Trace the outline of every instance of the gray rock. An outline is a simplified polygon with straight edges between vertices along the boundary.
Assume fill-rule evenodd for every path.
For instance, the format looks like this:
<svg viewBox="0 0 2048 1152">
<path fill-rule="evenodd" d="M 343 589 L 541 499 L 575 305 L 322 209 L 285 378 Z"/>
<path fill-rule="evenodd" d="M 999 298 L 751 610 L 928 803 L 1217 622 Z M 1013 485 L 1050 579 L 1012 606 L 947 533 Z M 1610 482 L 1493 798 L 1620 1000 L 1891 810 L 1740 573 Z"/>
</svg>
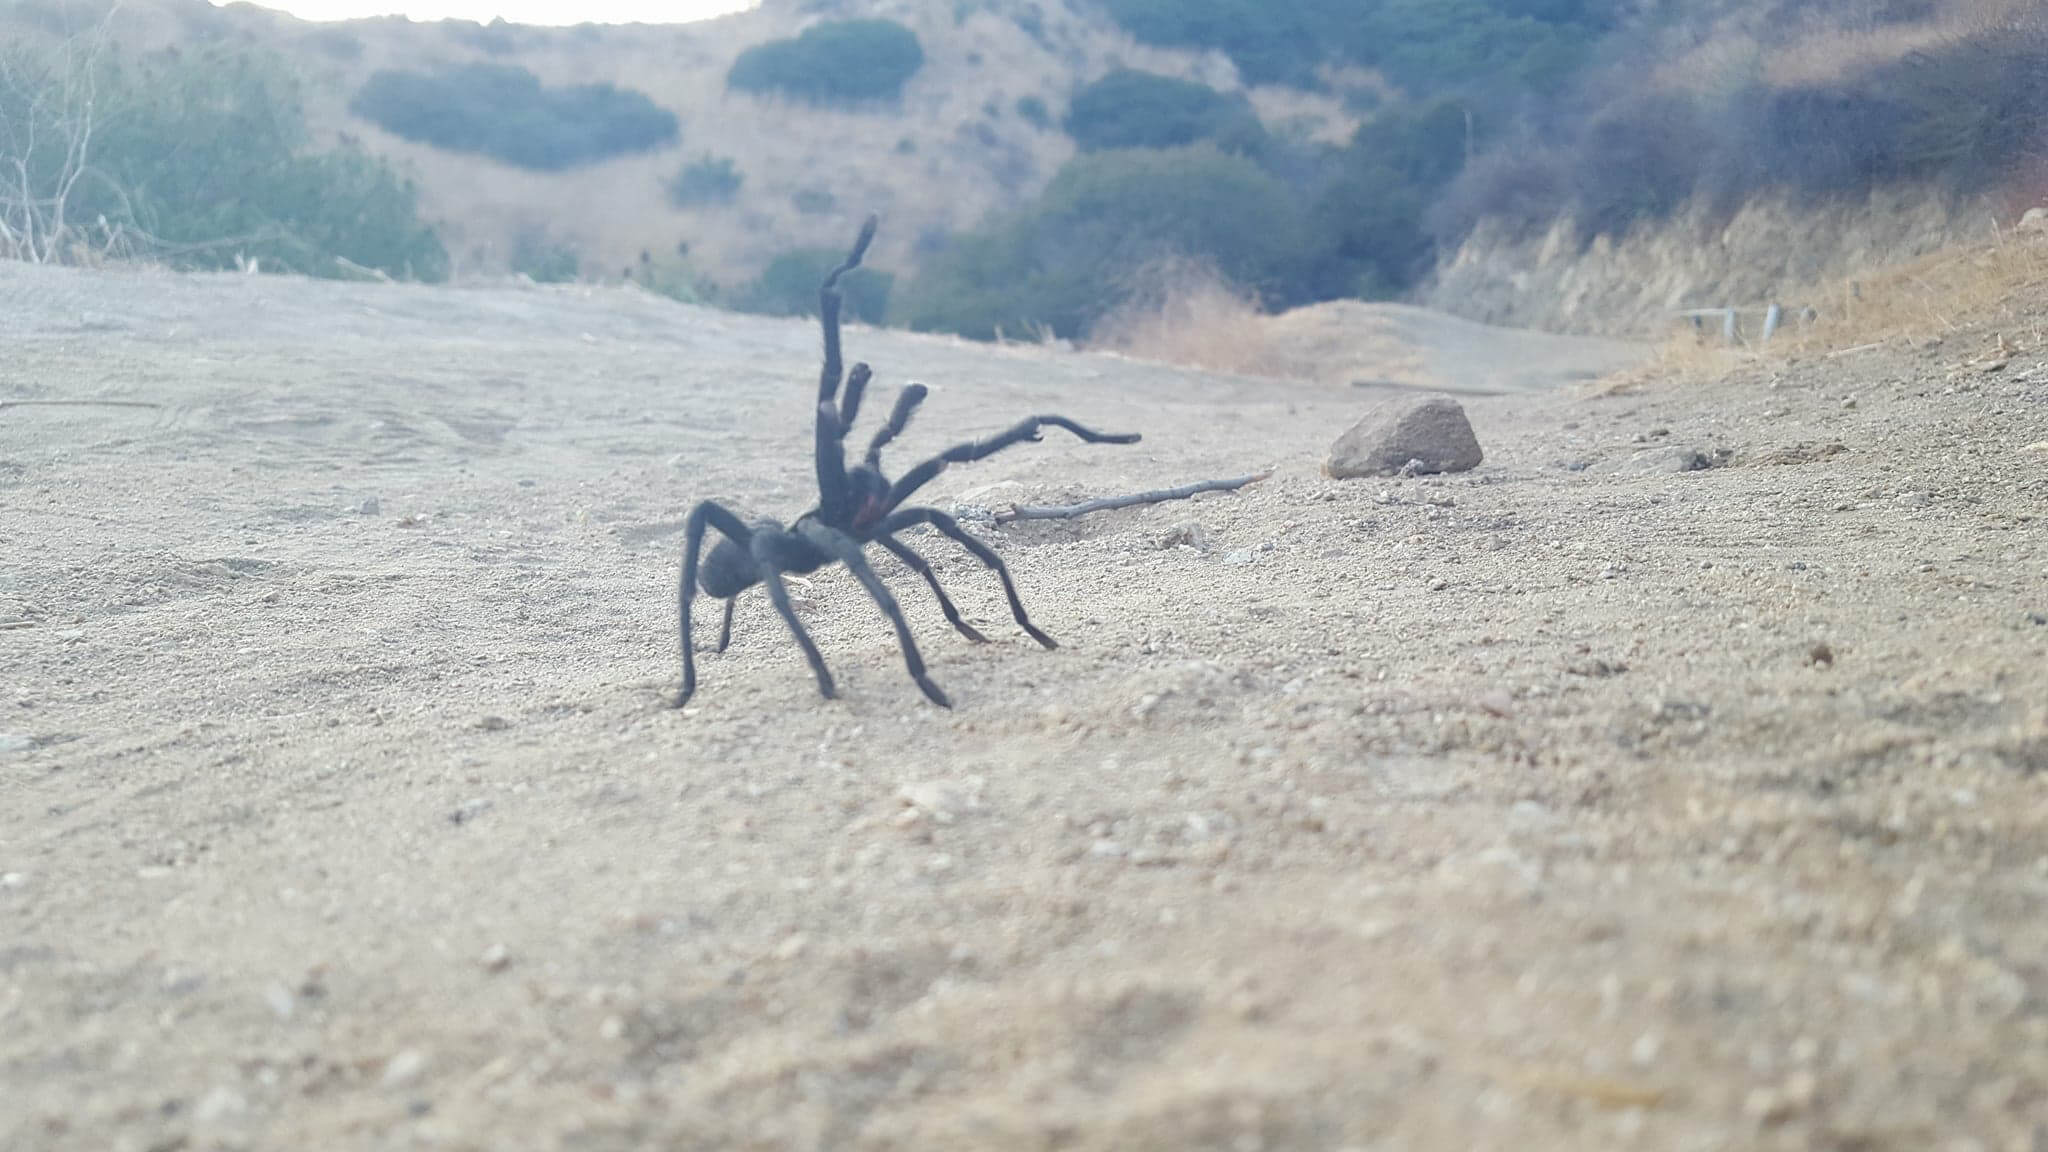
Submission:
<svg viewBox="0 0 2048 1152">
<path fill-rule="evenodd" d="M 1695 448 L 1683 446 L 1665 446 L 1641 451 L 1633 454 L 1616 469 L 1618 475 L 1649 475 L 1674 474 L 1709 469 L 1714 462 L 1708 454 Z"/>
<path fill-rule="evenodd" d="M 1399 402 L 1379 408 L 1337 438 L 1323 472 L 1336 479 L 1401 474 L 1406 468 L 1412 475 L 1468 471 L 1482 462 L 1483 452 L 1460 404 L 1446 397 L 1433 397 L 1418 401 Z"/>
</svg>

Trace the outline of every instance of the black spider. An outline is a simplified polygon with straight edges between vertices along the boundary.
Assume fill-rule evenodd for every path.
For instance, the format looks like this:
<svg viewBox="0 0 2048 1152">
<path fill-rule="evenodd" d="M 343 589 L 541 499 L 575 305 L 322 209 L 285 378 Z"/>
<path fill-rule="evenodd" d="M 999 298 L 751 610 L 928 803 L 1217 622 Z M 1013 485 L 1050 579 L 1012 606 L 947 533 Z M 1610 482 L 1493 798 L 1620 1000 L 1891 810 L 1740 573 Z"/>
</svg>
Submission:
<svg viewBox="0 0 2048 1152">
<path fill-rule="evenodd" d="M 902 507 L 908 498 L 952 463 L 978 460 L 1017 443 L 1040 440 L 1042 426 L 1062 427 L 1088 442 L 1135 443 L 1139 434 L 1105 435 L 1053 414 L 1026 418 L 1003 433 L 950 448 L 891 481 L 880 470 L 880 451 L 904 429 L 928 390 L 912 382 L 899 395 L 890 416 L 871 441 L 861 464 L 848 468 L 842 442 L 855 421 L 871 372 L 867 364 L 857 362 L 846 376 L 842 407 L 839 277 L 860 265 L 879 222 L 873 215 L 864 224 L 848 258 L 825 277 L 819 293 L 824 355 L 816 413 L 815 456 L 820 502 L 787 528 L 771 519 L 749 526 L 727 508 L 708 500 L 697 505 L 687 519 L 679 596 L 680 640 L 684 679 L 674 705 L 681 708 L 695 692 L 695 672 L 690 609 L 697 590 L 726 602 L 717 650 L 723 653 L 730 641 L 735 597 L 760 582 L 802 650 L 826 699 L 835 696 L 834 682 L 816 646 L 793 611 L 783 575 L 807 574 L 835 561 L 846 565 L 886 614 L 896 631 L 911 676 L 931 702 L 950 708 L 950 700 L 928 676 L 908 626 L 893 596 L 864 558 L 864 545 L 876 542 L 927 581 L 949 623 L 972 642 L 987 640 L 961 617 L 926 561 L 893 534 L 909 526 L 928 525 L 958 543 L 998 575 L 1017 624 L 1045 648 L 1056 642 L 1030 622 L 1005 564 L 992 549 L 963 530 L 953 517 L 931 507 Z M 698 570 L 705 528 L 716 528 L 722 536 Z"/>
</svg>

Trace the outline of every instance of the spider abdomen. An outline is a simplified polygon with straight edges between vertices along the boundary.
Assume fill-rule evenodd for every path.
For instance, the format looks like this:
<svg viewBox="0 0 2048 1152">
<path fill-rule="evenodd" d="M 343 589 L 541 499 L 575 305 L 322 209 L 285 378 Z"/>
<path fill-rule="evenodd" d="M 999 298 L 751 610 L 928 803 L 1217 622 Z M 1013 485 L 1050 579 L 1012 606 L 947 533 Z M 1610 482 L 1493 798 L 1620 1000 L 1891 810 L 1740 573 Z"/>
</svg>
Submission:
<svg viewBox="0 0 2048 1152">
<path fill-rule="evenodd" d="M 759 582 L 759 566 L 746 550 L 728 539 L 719 539 L 706 556 L 698 575 L 698 583 L 705 595 L 719 599 L 730 598 Z"/>
</svg>

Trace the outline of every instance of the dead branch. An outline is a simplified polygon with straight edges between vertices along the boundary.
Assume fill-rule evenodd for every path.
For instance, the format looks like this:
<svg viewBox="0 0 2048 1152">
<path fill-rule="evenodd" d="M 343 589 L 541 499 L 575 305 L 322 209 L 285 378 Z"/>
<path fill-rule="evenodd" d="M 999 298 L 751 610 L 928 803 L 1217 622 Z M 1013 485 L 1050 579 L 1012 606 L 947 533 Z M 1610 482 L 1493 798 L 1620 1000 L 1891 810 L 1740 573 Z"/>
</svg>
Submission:
<svg viewBox="0 0 2048 1152">
<path fill-rule="evenodd" d="M 996 512 L 993 517 L 996 523 L 1005 524 L 1023 520 L 1071 519 L 1096 512 L 1183 499 L 1205 492 L 1216 491 L 1234 491 L 1271 476 L 1272 469 L 1230 479 L 1202 481 L 1174 488 L 1149 491 L 1123 496 L 1103 498 L 1066 506 L 1039 507 L 1014 505 L 1007 510 Z"/>
<path fill-rule="evenodd" d="M 10 399 L 0 398 L 0 409 L 20 407 L 108 407 L 150 409 L 162 408 L 161 404 L 153 402 L 120 400 L 64 399 Z"/>
</svg>

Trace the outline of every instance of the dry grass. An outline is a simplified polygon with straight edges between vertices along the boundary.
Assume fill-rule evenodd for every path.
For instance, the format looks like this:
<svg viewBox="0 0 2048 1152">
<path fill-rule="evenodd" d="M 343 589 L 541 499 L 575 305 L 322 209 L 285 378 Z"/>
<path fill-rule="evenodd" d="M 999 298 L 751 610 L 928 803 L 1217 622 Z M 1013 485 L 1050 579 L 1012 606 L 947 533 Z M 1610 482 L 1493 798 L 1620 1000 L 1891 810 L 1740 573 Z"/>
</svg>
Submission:
<svg viewBox="0 0 2048 1152">
<path fill-rule="evenodd" d="M 2033 346 L 2043 341 L 2037 303 L 2048 289 L 2048 233 L 2000 231 L 1989 242 L 1940 251 L 1918 260 L 1831 285 L 1810 298 L 1818 315 L 1810 325 L 1795 326 L 1781 345 L 1774 341 L 1773 355 L 1825 354 L 1872 343 L 1945 337 L 1968 326 L 1988 325 L 2010 329 L 2007 336 Z"/>
<path fill-rule="evenodd" d="M 1755 359 L 1756 355 L 1738 345 L 1728 345 L 1717 330 L 1702 333 L 1686 325 L 1676 329 L 1659 345 L 1645 362 L 1585 383 L 1575 390 L 1583 397 L 1600 397 L 1628 394 L 1651 384 L 1679 384 L 1716 379 Z"/>
<path fill-rule="evenodd" d="M 1846 24 L 1818 16 L 1803 22 L 1759 22 L 1765 15 L 1760 8 L 1737 8 L 1707 33 L 1696 37 L 1696 47 L 1658 63 L 1652 73 L 1655 86 L 1698 93 L 1724 92 L 1760 76 L 1771 87 L 1827 86 L 1873 67 L 1935 48 L 1955 38 L 2002 27 L 2040 11 L 2039 0 L 1945 0 L 1924 20 L 1883 24 Z"/>
<path fill-rule="evenodd" d="M 1152 263 L 1134 276 L 1130 301 L 1098 323 L 1089 346 L 1094 349 L 1215 372 L 1245 375 L 1269 374 L 1272 369 L 1265 319 L 1255 299 L 1227 282 L 1210 264 L 1176 256 Z"/>
<path fill-rule="evenodd" d="M 1714 323 L 1697 332 L 1688 324 L 1677 329 L 1659 346 L 1651 362 L 1588 384 L 1584 391 L 1591 395 L 1623 394 L 1650 383 L 1711 379 L 1748 364 L 1798 358 L 1843 356 L 1893 343 L 1919 343 L 1964 333 L 1990 331 L 1985 347 L 1961 349 L 1973 365 L 2001 360 L 2017 352 L 2048 346 L 2037 302 L 2048 294 L 2048 230 L 2037 228 L 2027 232 L 2000 230 L 1988 241 L 1948 248 L 1920 259 L 1821 286 L 1803 296 L 1816 314 L 1810 322 L 1790 315 L 1770 345 L 1727 344 Z M 1755 317 L 1745 317 L 1745 330 L 1754 333 Z"/>
</svg>

